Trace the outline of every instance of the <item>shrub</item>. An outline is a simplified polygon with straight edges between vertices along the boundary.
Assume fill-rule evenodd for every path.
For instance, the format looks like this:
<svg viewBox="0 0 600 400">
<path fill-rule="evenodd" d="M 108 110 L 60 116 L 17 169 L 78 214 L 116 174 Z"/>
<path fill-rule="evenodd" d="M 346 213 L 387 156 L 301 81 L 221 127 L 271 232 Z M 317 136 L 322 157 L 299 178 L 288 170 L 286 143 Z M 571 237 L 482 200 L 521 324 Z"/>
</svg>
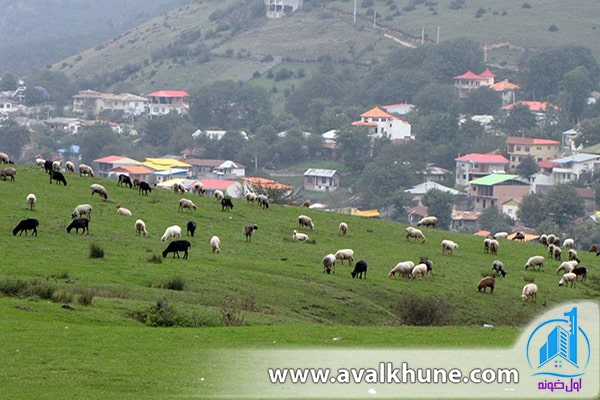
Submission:
<svg viewBox="0 0 600 400">
<path fill-rule="evenodd" d="M 185 318 L 177 314 L 176 310 L 168 304 L 167 300 L 163 298 L 158 301 L 148 312 L 144 314 L 144 322 L 147 326 L 156 327 L 185 326 L 186 327 Z"/>
<path fill-rule="evenodd" d="M 48 283 L 36 280 L 34 280 L 28 283 L 27 283 L 22 292 L 26 297 L 36 297 L 42 299 L 48 300 L 52 300 L 55 289 L 55 286 Z"/>
<path fill-rule="evenodd" d="M 163 288 L 171 290 L 175 290 L 180 291 L 184 290 L 184 288 L 186 284 L 185 282 L 185 278 L 181 276 L 175 276 L 171 278 L 163 285 Z"/>
<path fill-rule="evenodd" d="M 528 3 L 523 3 L 522 6 L 523 9 L 530 9 L 533 7 Z"/>
<path fill-rule="evenodd" d="M 555 32 L 559 30 L 559 29 L 555 24 L 551 24 L 548 29 L 549 32 Z"/>
<path fill-rule="evenodd" d="M 96 259 L 99 258 L 104 258 L 104 251 L 102 248 L 95 244 L 91 244 L 90 246 L 89 257 L 90 258 Z"/>
<path fill-rule="evenodd" d="M 15 297 L 19 295 L 23 291 L 26 286 L 26 282 L 19 280 L 6 279 L 0 283 L 0 294 L 7 296 Z"/>
<path fill-rule="evenodd" d="M 453 311 L 451 305 L 446 297 L 447 296 L 437 295 L 428 296 L 420 294 L 410 294 L 401 298 L 399 302 L 399 313 L 398 317 L 399 323 L 406 325 L 425 326 L 439 326 L 451 324 L 453 319 Z"/>
<path fill-rule="evenodd" d="M 81 292 L 78 298 L 78 302 L 79 304 L 84 306 L 88 306 L 92 304 L 92 301 L 95 295 L 94 291 L 90 289 L 87 289 Z"/>
<path fill-rule="evenodd" d="M 241 313 L 242 307 L 240 303 L 235 299 L 229 297 L 225 297 L 221 304 L 221 322 L 222 326 L 240 326 L 244 324 L 244 319 Z"/>
<path fill-rule="evenodd" d="M 157 255 L 155 254 L 148 258 L 147 259 L 148 262 L 156 264 L 160 264 L 163 262 L 163 258 L 159 255 Z"/>
<path fill-rule="evenodd" d="M 73 300 L 73 294 L 69 292 L 64 290 L 59 290 L 53 297 L 53 302 L 67 304 L 71 303 Z"/>
</svg>

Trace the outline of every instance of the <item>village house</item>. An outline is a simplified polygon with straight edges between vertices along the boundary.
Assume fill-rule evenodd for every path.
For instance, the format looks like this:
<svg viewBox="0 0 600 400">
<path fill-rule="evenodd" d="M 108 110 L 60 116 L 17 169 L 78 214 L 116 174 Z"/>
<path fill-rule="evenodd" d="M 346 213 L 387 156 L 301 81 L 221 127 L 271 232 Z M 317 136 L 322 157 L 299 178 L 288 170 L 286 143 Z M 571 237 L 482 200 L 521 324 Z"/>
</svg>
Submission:
<svg viewBox="0 0 600 400">
<path fill-rule="evenodd" d="M 17 108 L 12 100 L 5 98 L 0 98 L 0 114 L 5 114 L 13 112 L 17 110 Z"/>
<path fill-rule="evenodd" d="M 475 232 L 479 230 L 478 220 L 481 216 L 483 212 L 471 211 L 465 211 L 453 210 L 451 218 L 450 230 L 456 232 Z"/>
<path fill-rule="evenodd" d="M 427 181 L 414 186 L 404 191 L 413 195 L 413 199 L 421 203 L 421 200 L 426 193 L 431 190 L 438 190 L 443 192 L 448 193 L 456 197 L 457 196 L 464 195 L 464 193 L 459 191 L 443 185 L 437 182 Z"/>
<path fill-rule="evenodd" d="M 303 0 L 266 0 L 264 1 L 266 8 L 266 14 L 267 18 L 275 19 L 285 17 L 286 13 L 290 13 L 295 11 L 303 6 Z"/>
<path fill-rule="evenodd" d="M 239 163 L 230 160 L 210 159 L 186 158 L 179 160 L 191 164 L 192 175 L 198 177 L 203 177 L 215 179 L 219 178 L 224 179 L 230 179 L 238 177 L 244 177 L 245 175 L 246 167 Z"/>
<path fill-rule="evenodd" d="M 530 190 L 529 184 L 520 179 L 517 175 L 505 174 L 492 174 L 469 182 L 469 197 L 475 211 L 483 211 L 488 208 L 496 207 L 498 211 L 502 212 L 502 205 L 506 202 L 513 199 L 518 202 L 522 201 L 523 197 L 529 194 Z"/>
<path fill-rule="evenodd" d="M 456 163 L 456 186 L 467 186 L 472 180 L 495 173 L 504 173 L 510 161 L 500 154 L 490 154 L 470 153 L 455 159 Z"/>
<path fill-rule="evenodd" d="M 106 178 L 114 175 L 115 173 L 113 170 L 118 167 L 127 166 L 137 166 L 141 165 L 141 162 L 124 156 L 110 155 L 93 160 L 96 165 L 95 170 L 98 176 Z M 150 171 L 154 171 L 151 168 Z"/>
<path fill-rule="evenodd" d="M 82 126 L 83 120 L 78 118 L 54 117 L 43 121 L 44 125 L 51 130 L 57 131 L 61 131 L 72 134 L 78 134 Z"/>
<path fill-rule="evenodd" d="M 483 87 L 487 87 L 498 93 L 504 105 L 515 103 L 516 99 L 516 91 L 521 88 L 517 85 L 506 80 L 495 82 L 495 75 L 487 68 L 482 74 L 476 74 L 469 70 L 465 73 L 454 77 L 454 85 L 457 91 L 459 97 L 463 98 L 468 96 L 472 91 Z"/>
<path fill-rule="evenodd" d="M 535 115 L 536 121 L 539 126 L 542 126 L 551 113 L 555 113 L 558 109 L 558 107 L 552 104 L 547 102 L 535 101 L 517 101 L 517 102 L 505 105 L 500 109 L 508 115 L 513 108 L 520 105 L 525 106 Z M 551 116 L 550 122 L 554 124 L 554 116 Z"/>
<path fill-rule="evenodd" d="M 336 191 L 340 186 L 340 176 L 337 170 L 309 168 L 304 172 L 304 189 L 312 191 Z"/>
<path fill-rule="evenodd" d="M 157 117 L 168 114 L 171 112 L 175 112 L 179 114 L 183 114 L 187 113 L 189 106 L 188 100 L 189 95 L 187 92 L 179 90 L 162 90 L 147 94 L 146 97 L 148 99 L 147 110 L 148 117 Z"/>
<path fill-rule="evenodd" d="M 507 152 L 509 156 L 509 171 L 515 171 L 516 167 L 525 159 L 531 157 L 537 162 L 549 159 L 557 158 L 560 153 L 560 142 L 555 140 L 546 139 L 510 136 L 506 138 Z"/>
<path fill-rule="evenodd" d="M 104 93 L 92 90 L 82 90 L 73 96 L 73 112 L 81 114 L 87 114 L 95 116 L 99 115 L 103 111 L 113 111 L 122 112 L 127 115 L 139 116 L 146 112 L 146 105 L 149 100 L 143 97 L 127 93 L 120 94 Z"/>
<path fill-rule="evenodd" d="M 375 107 L 370 110 L 360 115 L 361 119 L 352 123 L 352 126 L 368 127 L 369 135 L 375 137 L 388 137 L 391 141 L 400 140 L 415 139 L 411 134 L 411 126 L 409 122 L 402 120 L 396 116 L 389 113 L 379 107 Z"/>
<path fill-rule="evenodd" d="M 518 220 L 517 216 L 517 212 L 520 208 L 521 204 L 520 202 L 514 199 L 510 199 L 502 204 L 502 212 L 503 214 L 508 216 L 514 220 L 516 221 Z"/>
<path fill-rule="evenodd" d="M 594 175 L 600 168 L 600 155 L 596 154 L 579 153 L 567 157 L 556 159 L 544 160 L 537 163 L 539 171 L 534 177 L 533 182 L 534 190 L 537 194 L 545 189 L 543 188 L 563 183 L 568 183 L 576 181 L 584 174 Z"/>
</svg>

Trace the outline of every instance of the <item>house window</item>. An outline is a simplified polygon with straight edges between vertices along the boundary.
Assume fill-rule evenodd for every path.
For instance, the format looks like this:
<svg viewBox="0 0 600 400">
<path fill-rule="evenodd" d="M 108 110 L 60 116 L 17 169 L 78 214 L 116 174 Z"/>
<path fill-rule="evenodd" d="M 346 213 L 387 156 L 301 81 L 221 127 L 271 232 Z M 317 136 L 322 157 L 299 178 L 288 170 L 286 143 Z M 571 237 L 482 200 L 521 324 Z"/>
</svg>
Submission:
<svg viewBox="0 0 600 400">
<path fill-rule="evenodd" d="M 519 151 L 521 151 L 521 146 L 516 146 L 516 150 Z"/>
<path fill-rule="evenodd" d="M 528 152 L 530 151 L 530 147 L 529 146 L 525 146 L 525 151 Z"/>
<path fill-rule="evenodd" d="M 542 147 L 540 146 L 539 145 L 536 149 L 540 151 L 542 150 Z"/>
</svg>

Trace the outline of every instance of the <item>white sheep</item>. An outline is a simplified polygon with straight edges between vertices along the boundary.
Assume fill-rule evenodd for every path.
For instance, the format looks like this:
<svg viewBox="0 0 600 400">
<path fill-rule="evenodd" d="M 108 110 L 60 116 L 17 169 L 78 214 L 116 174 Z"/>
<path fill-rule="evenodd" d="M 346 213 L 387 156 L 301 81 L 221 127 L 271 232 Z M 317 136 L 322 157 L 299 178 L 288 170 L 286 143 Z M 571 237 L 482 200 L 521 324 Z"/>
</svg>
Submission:
<svg viewBox="0 0 600 400">
<path fill-rule="evenodd" d="M 258 195 L 256 193 L 252 192 L 248 192 L 245 197 L 248 203 L 253 203 L 258 199 Z"/>
<path fill-rule="evenodd" d="M 87 204 L 81 204 L 77 206 L 76 206 L 72 214 L 72 218 L 78 218 L 84 216 L 82 215 L 87 215 L 87 219 L 91 219 L 91 213 L 93 209 L 91 205 Z"/>
<path fill-rule="evenodd" d="M 451 255 L 453 252 L 453 250 L 459 247 L 459 245 L 451 240 L 446 239 L 441 242 L 442 252 L 442 254 L 447 254 Z"/>
<path fill-rule="evenodd" d="M 508 235 L 509 235 L 508 232 L 497 232 L 491 237 L 497 240 L 498 239 L 507 239 Z"/>
<path fill-rule="evenodd" d="M 489 252 L 492 254 L 497 255 L 499 248 L 499 242 L 495 239 L 490 239 L 489 246 Z"/>
<path fill-rule="evenodd" d="M 427 265 L 423 263 L 420 263 L 415 266 L 412 270 L 410 276 L 411 279 L 414 279 L 418 277 L 425 277 L 427 274 L 428 268 L 427 270 Z"/>
<path fill-rule="evenodd" d="M 36 166 L 41 167 L 39 168 L 44 169 L 44 167 L 46 160 L 42 158 L 36 158 L 35 162 L 36 164 Z"/>
<path fill-rule="evenodd" d="M 417 222 L 417 226 L 422 226 L 435 228 L 437 224 L 438 220 L 438 218 L 434 216 L 428 216 L 423 218 Z"/>
<path fill-rule="evenodd" d="M 181 238 L 182 236 L 181 229 L 182 228 L 177 225 L 174 225 L 167 227 L 161 239 L 162 242 L 166 242 L 168 239 L 175 238 Z"/>
<path fill-rule="evenodd" d="M 571 287 L 574 287 L 576 283 L 577 276 L 576 274 L 572 272 L 568 272 L 563 275 L 558 284 L 560 286 L 569 282 Z"/>
<path fill-rule="evenodd" d="M 570 261 L 566 261 L 561 263 L 559 267 L 557 268 L 556 272 L 557 276 L 561 271 L 565 273 L 569 273 L 571 272 L 578 266 L 579 262 L 576 260 L 572 260 Z"/>
<path fill-rule="evenodd" d="M 506 271 L 505 271 L 503 263 L 499 260 L 494 260 L 492 264 L 491 270 L 496 272 L 497 274 L 502 276 L 503 277 L 507 276 L 506 275 Z"/>
<path fill-rule="evenodd" d="M 343 260 L 348 260 L 350 266 L 351 265 L 352 265 L 354 258 L 354 251 L 351 249 L 341 249 L 336 252 L 335 255 L 336 260 L 340 260 L 343 266 Z"/>
<path fill-rule="evenodd" d="M 423 244 L 426 240 L 426 238 L 422 231 L 416 228 L 412 227 L 408 226 L 410 227 L 406 227 L 406 233 L 407 231 L 406 238 L 408 242 L 409 238 L 413 238 L 416 240 L 415 241 L 420 239 Z"/>
<path fill-rule="evenodd" d="M 577 251 L 574 249 L 569 249 L 568 252 L 568 256 L 569 260 L 579 260 Z"/>
<path fill-rule="evenodd" d="M 179 204 L 178 211 L 182 211 L 182 213 L 184 209 L 192 210 L 196 210 L 197 208 L 197 206 L 190 200 L 185 198 L 181 198 L 179 201 Z"/>
<path fill-rule="evenodd" d="M 298 223 L 301 228 L 303 227 L 307 227 L 311 229 L 311 230 L 314 229 L 314 224 L 311 218 L 305 215 L 302 215 L 298 216 Z"/>
<path fill-rule="evenodd" d="M 217 236 L 212 236 L 210 240 L 209 241 L 210 246 L 211 246 L 213 254 L 214 253 L 220 253 L 220 238 Z"/>
<path fill-rule="evenodd" d="M 105 188 L 102 185 L 98 184 L 91 184 L 90 187 L 92 196 L 96 193 L 98 193 L 105 201 L 108 197 L 107 192 Z"/>
<path fill-rule="evenodd" d="M 132 212 L 128 209 L 123 207 L 119 204 L 116 206 L 117 212 L 118 214 L 123 216 L 130 217 L 132 216 Z"/>
<path fill-rule="evenodd" d="M 27 209 L 32 210 L 34 210 L 36 203 L 36 198 L 35 194 L 31 193 L 27 195 L 26 199 Z"/>
<path fill-rule="evenodd" d="M 295 230 L 293 232 L 292 239 L 298 241 L 303 241 L 307 242 L 309 240 L 309 236 L 303 233 L 300 233 Z"/>
<path fill-rule="evenodd" d="M 414 262 L 410 261 L 402 261 L 404 262 L 399 262 L 394 268 L 389 271 L 388 276 L 390 278 L 398 274 L 405 277 L 410 277 L 412 271 L 415 265 Z"/>
<path fill-rule="evenodd" d="M 148 234 L 144 220 L 138 219 L 135 221 L 135 229 L 138 235 L 142 235 L 142 233 L 145 238 Z"/>
<path fill-rule="evenodd" d="M 88 165 L 84 164 L 80 164 L 79 169 L 79 173 L 81 177 L 86 176 L 94 177 L 94 172 L 92 167 Z"/>
<path fill-rule="evenodd" d="M 217 189 L 217 190 L 214 191 L 214 195 L 215 199 L 219 202 L 225 197 L 223 191 Z"/>
<path fill-rule="evenodd" d="M 525 284 L 522 290 L 522 300 L 536 300 L 537 296 L 538 286 L 534 283 Z"/>
<path fill-rule="evenodd" d="M 348 233 L 348 224 L 344 222 L 340 222 L 339 227 L 338 225 L 339 235 L 344 236 Z"/>
<path fill-rule="evenodd" d="M 331 253 L 323 257 L 322 263 L 324 268 L 323 272 L 329 274 L 330 274 L 333 269 L 333 273 L 335 273 L 335 268 L 336 256 Z"/>
<path fill-rule="evenodd" d="M 568 238 L 563 241 L 563 248 L 568 249 L 573 249 L 575 246 L 575 242 L 573 238 Z"/>
<path fill-rule="evenodd" d="M 543 256 L 533 256 L 528 259 L 524 267 L 526 270 L 531 267 L 535 270 L 536 266 L 540 270 L 542 270 L 544 266 L 544 262 L 545 260 Z"/>
<path fill-rule="evenodd" d="M 62 164 L 62 162 L 58 160 L 52 163 L 52 170 L 57 171 L 57 172 L 60 171 Z"/>
<path fill-rule="evenodd" d="M 260 208 L 264 209 L 268 209 L 269 207 L 269 200 L 268 196 L 263 194 L 259 194 L 257 198 L 257 202 Z"/>
<path fill-rule="evenodd" d="M 71 161 L 67 161 L 65 164 L 65 171 L 68 172 L 74 173 L 75 171 L 75 166 L 73 162 Z"/>
</svg>

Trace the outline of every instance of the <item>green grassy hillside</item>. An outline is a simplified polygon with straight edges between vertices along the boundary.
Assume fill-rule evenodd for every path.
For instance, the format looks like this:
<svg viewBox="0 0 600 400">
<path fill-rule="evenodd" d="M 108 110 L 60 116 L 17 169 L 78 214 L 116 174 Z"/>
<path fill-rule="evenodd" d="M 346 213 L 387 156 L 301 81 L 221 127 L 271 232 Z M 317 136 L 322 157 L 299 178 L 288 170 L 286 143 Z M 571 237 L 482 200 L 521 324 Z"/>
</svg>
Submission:
<svg viewBox="0 0 600 400">
<path fill-rule="evenodd" d="M 494 256 L 483 254 L 481 238 L 428 229 L 426 244 L 406 243 L 403 224 L 363 219 L 294 207 L 273 205 L 266 211 L 237 199 L 233 212 L 223 212 L 213 198 L 187 195 L 199 206 L 195 212 L 177 212 L 179 195 L 156 188 L 147 198 L 130 189 L 118 187 L 115 181 L 67 175 L 68 187 L 49 184 L 47 174 L 34 167 L 18 167 L 16 182 L 0 181 L 0 247 L 4 256 L 0 269 L 0 301 L 1 366 L 0 385 L 18 398 L 55 398 L 69 392 L 73 398 L 153 398 L 194 393 L 210 384 L 198 381 L 198 376 L 217 376 L 220 370 L 201 356 L 208 348 L 284 346 L 509 346 L 519 333 L 519 327 L 548 308 L 569 299 L 598 298 L 600 291 L 595 255 L 580 251 L 583 262 L 591 271 L 588 281 L 573 288 L 557 287 L 556 261 L 548 261 L 544 272 L 524 272 L 523 265 L 528 256 L 545 253 L 542 245 L 502 241 L 499 256 L 508 271 L 507 278 L 498 278 L 495 294 L 479 293 L 475 287 L 480 277 L 488 272 Z M 188 260 L 161 257 L 165 244 L 159 240 L 166 225 L 184 225 L 191 218 L 199 224 Z M 351 279 L 350 267 L 338 265 L 335 275 L 322 273 L 321 257 L 340 248 L 353 248 L 357 258 L 369 262 L 368 279 Z M 387 273 L 399 260 L 418 260 L 419 256 L 429 256 L 435 264 L 431 277 L 413 281 L 387 278 Z M 94 207 L 88 236 L 64 231 L 75 205 L 88 202 Z M 310 214 L 316 224 L 309 244 L 290 241 L 300 213 Z M 38 237 L 11 235 L 19 220 L 30 217 L 41 220 Z M 423 321 L 428 315 L 449 326 L 435 328 L 399 326 L 398 315 Z M 536 303 L 525 303 L 520 300 L 521 286 L 533 279 L 541 289 Z M 440 241 L 449 237 L 461 245 L 452 256 L 441 256 Z M 103 183 L 109 194 L 107 202 L 89 194 L 91 182 Z M 146 238 L 135 235 L 134 219 L 145 219 L 150 235 Z M 222 253 L 213 255 L 207 242 L 212 235 L 221 236 Z M 260 226 L 250 243 L 246 243 L 241 229 L 249 223 Z M 25 196 L 34 192 L 39 200 L 35 211 L 26 210 Z M 344 219 L 351 229 L 347 237 L 338 237 L 337 226 Z M 105 251 L 104 258 L 89 259 L 92 243 Z M 117 203 L 133 211 L 132 219 L 116 214 Z M 183 284 L 183 291 L 165 288 L 178 282 Z M 495 325 L 494 330 L 480 328 L 483 323 Z M 420 312 L 401 313 L 410 307 Z"/>
</svg>

